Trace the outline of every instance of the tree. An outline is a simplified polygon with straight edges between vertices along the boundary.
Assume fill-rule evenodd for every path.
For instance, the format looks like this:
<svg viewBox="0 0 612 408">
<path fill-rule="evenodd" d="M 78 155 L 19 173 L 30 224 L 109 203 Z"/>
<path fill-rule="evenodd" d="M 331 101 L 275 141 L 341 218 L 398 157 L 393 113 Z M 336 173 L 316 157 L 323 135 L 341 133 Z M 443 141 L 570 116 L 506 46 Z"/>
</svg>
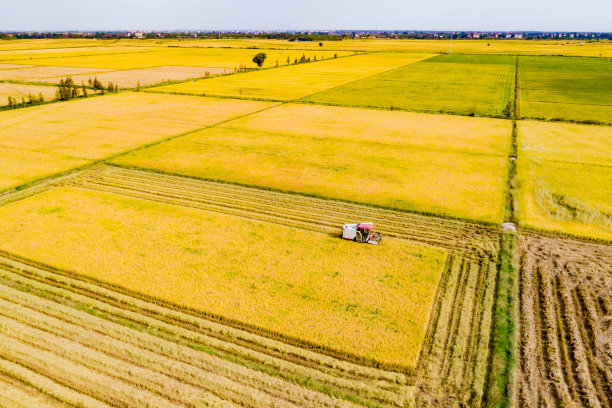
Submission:
<svg viewBox="0 0 612 408">
<path fill-rule="evenodd" d="M 267 57 L 266 53 L 262 52 L 261 52 L 254 56 L 253 61 L 257 66 L 261 68 L 263 65 Z"/>
<path fill-rule="evenodd" d="M 287 64 L 288 66 L 291 62 L 290 58 L 291 57 L 287 56 Z"/>
<path fill-rule="evenodd" d="M 58 90 L 56 94 L 56 98 L 60 100 L 68 100 L 78 95 L 76 86 L 71 78 L 67 77 L 66 79 L 61 80 L 58 86 Z"/>
<path fill-rule="evenodd" d="M 82 80 L 81 88 L 83 96 L 84 97 L 86 98 L 88 94 L 87 91 L 87 89 L 83 81 Z M 90 81 L 91 83 L 91 78 Z"/>
<path fill-rule="evenodd" d="M 92 87 L 94 91 L 101 91 L 102 93 L 104 92 L 104 88 L 101 82 L 95 77 L 92 83 Z"/>
<path fill-rule="evenodd" d="M 323 45 L 323 43 L 321 42 L 319 42 L 319 46 L 322 47 Z"/>
</svg>

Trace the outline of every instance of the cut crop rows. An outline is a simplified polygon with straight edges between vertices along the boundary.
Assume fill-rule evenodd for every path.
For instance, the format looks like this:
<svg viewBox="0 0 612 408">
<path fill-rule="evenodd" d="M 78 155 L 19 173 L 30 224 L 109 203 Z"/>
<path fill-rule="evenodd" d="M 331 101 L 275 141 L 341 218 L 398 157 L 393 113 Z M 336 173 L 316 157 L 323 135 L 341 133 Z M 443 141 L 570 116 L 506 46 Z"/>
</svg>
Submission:
<svg viewBox="0 0 612 408">
<path fill-rule="evenodd" d="M 67 184 L 161 202 L 193 207 L 317 231 L 338 234 L 345 222 L 373 221 L 378 231 L 389 237 L 414 241 L 448 249 L 455 249 L 476 258 L 490 258 L 498 252 L 498 234 L 493 229 L 460 221 L 443 219 L 328 200 L 205 181 L 111 166 L 103 166 L 67 180 Z"/>
<path fill-rule="evenodd" d="M 612 407 L 612 366 L 610 317 L 612 310 L 612 247 L 608 245 L 585 243 L 567 239 L 551 238 L 534 234 L 521 238 L 522 256 L 522 275 L 520 281 L 520 307 L 518 369 L 516 380 L 516 405 L 523 407 Z"/>
<path fill-rule="evenodd" d="M 22 390 L 65 405 L 106 406 L 247 406 L 254 407 L 277 406 L 348 407 L 357 405 L 376 406 L 403 406 L 410 388 L 404 375 L 358 365 L 230 327 L 178 310 L 161 306 L 44 266 L 16 260 L 7 253 L 0 260 L 0 380 L 16 383 L 16 393 Z"/>
</svg>

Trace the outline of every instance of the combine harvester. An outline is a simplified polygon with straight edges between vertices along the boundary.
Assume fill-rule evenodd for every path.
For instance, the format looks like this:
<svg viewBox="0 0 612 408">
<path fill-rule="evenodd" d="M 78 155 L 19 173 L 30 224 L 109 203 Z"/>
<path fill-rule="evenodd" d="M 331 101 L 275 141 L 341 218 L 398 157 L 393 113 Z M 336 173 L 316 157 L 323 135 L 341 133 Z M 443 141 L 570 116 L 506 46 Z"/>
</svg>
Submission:
<svg viewBox="0 0 612 408">
<path fill-rule="evenodd" d="M 373 223 L 369 222 L 368 223 L 348 224 L 343 224 L 343 232 L 342 237 L 343 239 L 352 240 L 359 243 L 367 243 L 377 245 L 381 243 L 383 238 L 380 233 L 375 233 L 372 231 Z"/>
</svg>

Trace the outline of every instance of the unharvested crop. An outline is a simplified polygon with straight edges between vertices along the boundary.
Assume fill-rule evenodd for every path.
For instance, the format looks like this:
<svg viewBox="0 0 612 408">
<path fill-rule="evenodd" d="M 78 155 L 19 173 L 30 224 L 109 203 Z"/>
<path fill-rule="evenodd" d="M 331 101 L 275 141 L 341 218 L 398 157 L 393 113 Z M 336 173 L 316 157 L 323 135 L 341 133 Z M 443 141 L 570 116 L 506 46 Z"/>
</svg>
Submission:
<svg viewBox="0 0 612 408">
<path fill-rule="evenodd" d="M 587 125 L 561 124 L 524 121 L 519 124 L 519 159 L 518 163 L 519 193 L 519 215 L 521 222 L 528 226 L 543 230 L 548 230 L 581 236 L 608 239 L 612 239 L 612 207 L 609 200 L 612 195 L 612 174 L 609 169 L 612 163 L 609 146 L 609 141 L 612 136 L 612 128 Z"/>
<path fill-rule="evenodd" d="M 520 117 L 601 123 L 612 124 L 612 63 L 609 59 L 591 58 L 537 57 L 519 57 Z"/>
<path fill-rule="evenodd" d="M 429 54 L 403 54 L 381 53 L 355 56 L 311 63 L 294 65 L 277 69 L 252 72 L 242 74 L 159 87 L 153 89 L 158 92 L 184 93 L 189 94 L 226 96 L 278 100 L 289 100 L 301 98 L 353 81 L 427 58 Z"/>
<path fill-rule="evenodd" d="M 96 160 L 161 139 L 197 129 L 227 119 L 257 110 L 268 105 L 258 102 L 221 100 L 179 96 L 127 93 L 118 95 L 105 96 L 16 110 L 0 112 L 0 139 L 3 147 L 0 154 L 7 158 L 1 172 L 3 176 L 0 183 L 4 187 L 9 187 L 47 175 L 67 170 L 71 167 L 84 164 L 92 160 Z M 184 110 L 189 110 L 190 114 L 186 115 Z"/>
<path fill-rule="evenodd" d="M 392 240 L 377 248 L 359 245 L 322 234 L 225 215 L 103 193 L 63 187 L 5 206 L 0 211 L 3 221 L 1 236 L 4 249 L 48 262 L 63 269 L 72 270 L 178 304 L 251 325 L 391 366 L 411 368 L 415 365 L 426 330 L 429 313 L 445 258 L 444 251 Z M 44 259 L 36 255 L 42 246 L 46 247 Z"/>
<path fill-rule="evenodd" d="M 438 112 L 477 116 L 507 116 L 513 89 L 515 58 L 507 56 L 475 56 L 454 54 L 439 56 L 406 66 L 312 96 L 306 100 L 316 103 L 410 110 L 426 112 Z"/>
<path fill-rule="evenodd" d="M 284 105 L 118 158 L 114 162 L 124 165 L 156 169 L 166 172 L 308 194 L 399 209 L 442 214 L 494 222 L 502 219 L 506 152 L 509 147 L 510 122 L 501 120 L 458 117 L 306 105 Z"/>
</svg>

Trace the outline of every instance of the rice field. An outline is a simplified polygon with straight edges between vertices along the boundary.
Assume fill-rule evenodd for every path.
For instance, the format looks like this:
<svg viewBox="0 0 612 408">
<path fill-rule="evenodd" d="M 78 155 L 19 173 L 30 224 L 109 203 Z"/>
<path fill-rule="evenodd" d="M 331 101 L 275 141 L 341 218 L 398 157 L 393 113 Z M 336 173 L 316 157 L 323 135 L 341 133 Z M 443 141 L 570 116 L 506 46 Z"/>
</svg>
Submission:
<svg viewBox="0 0 612 408">
<path fill-rule="evenodd" d="M 469 118 L 306 105 L 283 105 L 272 109 L 117 158 L 113 162 L 122 165 L 146 168 L 172 173 L 344 200 L 391 208 L 496 222 L 501 220 L 503 210 L 504 178 L 507 171 L 505 154 L 509 147 L 510 123 L 502 120 Z"/>
<path fill-rule="evenodd" d="M 0 185 L 6 189 L 69 169 L 69 168 L 97 160 L 162 139 L 202 128 L 230 118 L 252 112 L 269 105 L 260 102 L 221 100 L 193 97 L 167 95 L 123 93 L 21 109 L 0 112 L 0 145 L 7 164 L 3 167 Z M 192 115 L 184 116 L 185 109 L 189 109 Z"/>
<path fill-rule="evenodd" d="M 452 54 L 438 56 L 383 73 L 311 96 L 306 101 L 325 104 L 407 110 L 436 113 L 447 113 L 474 116 L 484 116 L 505 117 L 509 116 L 514 83 L 515 57 L 484 55 L 477 56 Z"/>
<path fill-rule="evenodd" d="M 609 141 L 612 136 L 612 128 L 601 126 L 549 123 L 530 121 L 519 122 L 519 157 L 518 166 L 519 188 L 519 213 L 521 222 L 530 227 L 542 230 L 554 231 L 578 236 L 608 239 L 612 239 L 612 207 L 610 201 L 612 194 L 612 158 L 609 147 Z"/>
<path fill-rule="evenodd" d="M 160 47 L 144 50 L 139 47 L 133 47 L 129 50 L 120 50 L 110 53 L 74 56 L 69 53 L 42 58 L 6 59 L 12 63 L 24 63 L 42 66 L 57 66 L 120 70 L 145 68 L 163 66 L 183 66 L 221 68 L 234 68 L 243 65 L 249 68 L 258 68 L 252 60 L 255 55 L 263 51 L 267 56 L 263 66 L 265 68 L 281 65 L 287 65 L 304 56 L 313 60 L 333 59 L 335 55 L 339 57 L 353 54 L 351 52 L 316 50 L 303 50 L 233 49 L 195 48 L 178 48 Z M 0 53 L 0 62 L 2 58 Z"/>
<path fill-rule="evenodd" d="M 390 366 L 411 368 L 415 366 L 427 325 L 429 313 L 446 257 L 446 251 L 390 240 L 379 248 L 358 245 L 322 234 L 225 215 L 69 187 L 61 187 L 3 207 L 0 212 L 3 222 L 0 235 L 5 250 L 54 265 L 65 270 L 71 270 L 177 304 L 286 335 Z M 46 246 L 44 260 L 37 257 L 41 245 Z M 45 245 L 52 236 L 53 246 Z M 16 230 L 17 223 L 23 235 Z"/>
<path fill-rule="evenodd" d="M 159 92 L 243 98 L 249 98 L 285 101 L 298 99 L 369 76 L 428 58 L 431 55 L 379 53 L 355 56 L 303 64 L 294 65 L 277 69 L 251 72 L 224 77 L 205 79 L 199 81 L 175 84 L 153 88 L 151 91 Z"/>
<path fill-rule="evenodd" d="M 533 57 L 519 57 L 520 112 L 520 116 L 526 118 L 609 124 L 612 124 L 612 61 L 608 59 L 596 58 Z"/>
<path fill-rule="evenodd" d="M 30 94 L 38 98 L 42 94 L 45 100 L 48 101 L 55 99 L 55 95 L 57 88 L 48 86 L 43 86 L 19 84 L 7 83 L 0 82 L 0 107 L 3 106 L 8 105 L 8 98 L 11 97 L 16 99 L 19 104 L 23 100 L 27 101 Z"/>
</svg>

